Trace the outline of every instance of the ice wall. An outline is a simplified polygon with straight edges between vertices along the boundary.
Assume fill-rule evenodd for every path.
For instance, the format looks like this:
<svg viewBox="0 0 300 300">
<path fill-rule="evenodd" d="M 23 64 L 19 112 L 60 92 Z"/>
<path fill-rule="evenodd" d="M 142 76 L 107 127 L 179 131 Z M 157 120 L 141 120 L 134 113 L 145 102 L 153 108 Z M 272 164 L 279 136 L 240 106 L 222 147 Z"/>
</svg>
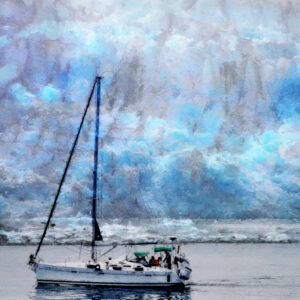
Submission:
<svg viewBox="0 0 300 300">
<path fill-rule="evenodd" d="M 147 216 L 185 218 L 281 218 L 296 219 L 300 217 L 299 101 L 300 89 L 299 74 L 299 45 L 300 8 L 299 1 L 238 1 L 194 1 L 129 1 L 67 0 L 63 1 L 35 0 L 2 0 L 0 12 L 0 100 L 0 224 L 16 218 L 26 219 L 46 216 L 54 195 L 93 80 L 97 74 L 105 77 L 103 84 L 103 104 L 101 110 L 101 188 L 103 196 L 103 214 L 108 217 L 126 218 Z M 57 215 L 89 214 L 89 200 L 91 196 L 93 129 L 93 111 L 90 111 L 57 210 Z"/>
</svg>

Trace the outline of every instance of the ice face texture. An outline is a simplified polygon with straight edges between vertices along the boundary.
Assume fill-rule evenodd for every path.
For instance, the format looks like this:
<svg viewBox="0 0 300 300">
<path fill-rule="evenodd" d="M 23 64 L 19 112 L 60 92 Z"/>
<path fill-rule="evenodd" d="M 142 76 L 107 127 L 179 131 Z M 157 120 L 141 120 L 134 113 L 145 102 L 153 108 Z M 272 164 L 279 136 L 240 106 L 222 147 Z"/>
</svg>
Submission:
<svg viewBox="0 0 300 300">
<path fill-rule="evenodd" d="M 299 93 L 299 5 L 298 1 L 192 1 L 176 1 L 169 5 L 163 1 L 135 1 L 113 4 L 108 1 L 19 1 L 5 0 L 1 2 L 0 61 L 0 222 L 2 226 L 15 218 L 26 220 L 47 215 L 92 83 L 95 75 L 103 75 L 103 104 L 101 110 L 101 186 L 103 197 L 103 214 L 107 217 L 127 218 L 148 216 L 182 218 L 275 218 L 298 219 L 300 215 L 299 204 Z M 91 110 L 57 208 L 57 216 L 90 215 L 93 133 L 93 115 Z"/>
</svg>

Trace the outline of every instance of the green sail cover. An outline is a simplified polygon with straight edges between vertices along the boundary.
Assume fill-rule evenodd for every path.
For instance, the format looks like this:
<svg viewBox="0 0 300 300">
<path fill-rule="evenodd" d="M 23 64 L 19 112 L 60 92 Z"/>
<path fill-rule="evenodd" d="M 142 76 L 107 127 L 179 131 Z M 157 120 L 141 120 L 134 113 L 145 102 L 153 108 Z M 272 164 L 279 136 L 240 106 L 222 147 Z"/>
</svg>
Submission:
<svg viewBox="0 0 300 300">
<path fill-rule="evenodd" d="M 170 247 L 160 246 L 162 247 L 156 247 L 154 248 L 154 252 L 168 251 L 172 251 L 172 248 Z"/>
<path fill-rule="evenodd" d="M 148 252 L 134 252 L 134 255 L 138 257 L 144 257 L 148 255 Z"/>
</svg>

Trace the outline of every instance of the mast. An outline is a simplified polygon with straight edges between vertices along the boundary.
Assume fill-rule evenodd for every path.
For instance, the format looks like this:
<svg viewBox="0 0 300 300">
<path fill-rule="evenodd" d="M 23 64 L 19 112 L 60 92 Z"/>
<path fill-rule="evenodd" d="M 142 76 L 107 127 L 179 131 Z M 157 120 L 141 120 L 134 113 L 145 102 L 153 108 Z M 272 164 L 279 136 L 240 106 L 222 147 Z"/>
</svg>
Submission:
<svg viewBox="0 0 300 300">
<path fill-rule="evenodd" d="M 98 155 L 99 135 L 100 115 L 101 93 L 101 79 L 104 77 L 96 77 L 96 83 L 97 87 L 96 94 L 96 109 L 95 132 L 94 155 L 94 159 L 93 182 L 93 188 L 92 211 L 92 246 L 91 257 L 93 261 L 97 260 L 96 246 L 95 241 L 98 240 L 103 240 L 97 221 L 96 215 L 97 209 L 97 199 L 98 193 L 97 194 L 98 171 Z"/>
<path fill-rule="evenodd" d="M 96 83 L 99 82 L 100 77 L 96 77 L 89 97 L 82 117 L 81 122 L 79 127 L 71 149 L 70 152 L 64 171 L 61 178 L 57 192 L 55 196 L 54 201 L 49 214 L 48 219 L 45 225 L 44 230 L 42 235 L 38 246 L 34 255 L 32 254 L 30 255 L 30 259 L 29 263 L 33 263 L 38 254 L 41 247 L 49 226 L 51 219 L 53 215 L 60 192 L 66 176 L 75 149 L 79 138 L 83 123 L 84 123 L 85 117 L 90 104 L 95 87 Z"/>
</svg>

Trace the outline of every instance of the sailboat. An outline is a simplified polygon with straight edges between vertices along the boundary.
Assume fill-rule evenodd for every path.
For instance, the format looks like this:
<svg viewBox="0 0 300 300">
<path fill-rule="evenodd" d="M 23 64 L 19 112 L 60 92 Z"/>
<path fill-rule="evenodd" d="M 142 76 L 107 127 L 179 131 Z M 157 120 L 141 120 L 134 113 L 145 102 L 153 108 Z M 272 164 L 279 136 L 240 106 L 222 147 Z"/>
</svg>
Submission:
<svg viewBox="0 0 300 300">
<path fill-rule="evenodd" d="M 180 245 L 175 246 L 176 237 L 170 237 L 171 244 L 160 246 L 155 245 L 151 259 L 149 259 L 149 251 L 139 252 L 134 252 L 130 255 L 123 258 L 114 260 L 110 258 L 103 261 L 97 259 L 97 241 L 104 241 L 98 224 L 96 215 L 98 194 L 97 186 L 98 176 L 98 153 L 101 94 L 101 81 L 103 77 L 97 76 L 94 82 L 74 141 L 61 179 L 42 235 L 40 241 L 34 254 L 30 255 L 28 264 L 32 270 L 36 273 L 37 283 L 42 284 L 81 285 L 108 287 L 175 288 L 183 287 L 188 283 L 192 269 L 191 268 L 188 260 L 180 250 Z M 92 213 L 91 212 L 92 222 L 91 259 L 86 262 L 78 262 L 67 264 L 63 263 L 53 264 L 41 262 L 39 258 L 39 253 L 55 210 L 57 201 L 76 147 L 85 118 L 92 99 L 95 92 L 96 88 L 96 111 L 95 130 L 93 184 Z M 160 257 L 157 260 L 154 255 L 159 253 Z"/>
</svg>

